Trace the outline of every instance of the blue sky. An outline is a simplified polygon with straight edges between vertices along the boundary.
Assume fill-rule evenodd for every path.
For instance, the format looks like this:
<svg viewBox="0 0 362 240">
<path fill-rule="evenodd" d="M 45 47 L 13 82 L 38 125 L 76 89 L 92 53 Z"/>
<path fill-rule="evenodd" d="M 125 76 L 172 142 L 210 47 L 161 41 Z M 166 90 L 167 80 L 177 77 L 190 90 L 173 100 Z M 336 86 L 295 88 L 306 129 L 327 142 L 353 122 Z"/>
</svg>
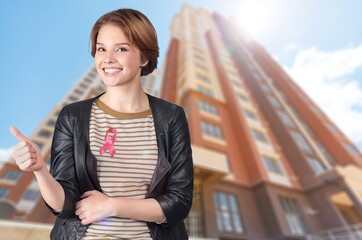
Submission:
<svg viewBox="0 0 362 240">
<path fill-rule="evenodd" d="M 8 156 L 9 150 L 17 141 L 9 134 L 8 127 L 15 124 L 26 136 L 30 134 L 79 79 L 93 62 L 89 49 L 89 34 L 92 26 L 98 17 L 107 12 L 119 8 L 126 7 L 138 9 L 147 15 L 154 24 L 159 36 L 160 52 L 159 69 L 163 64 L 170 36 L 169 29 L 173 15 L 180 11 L 183 4 L 187 3 L 192 6 L 218 12 L 226 17 L 231 17 L 247 30 L 285 69 L 338 126 L 362 150 L 362 84 L 362 30 L 360 25 L 362 18 L 360 12 L 362 1 L 354 0 L 321 0 L 317 1 L 307 0 L 222 0 L 196 0 L 192 1 L 142 0 L 123 1 L 111 0 L 48 1 L 42 0 L 26 1 L 14 0 L 1 3 L 0 26 L 1 33 L 0 42 L 2 49 L 0 56 L 0 89 L 1 93 L 0 110 L 0 161 Z"/>
</svg>

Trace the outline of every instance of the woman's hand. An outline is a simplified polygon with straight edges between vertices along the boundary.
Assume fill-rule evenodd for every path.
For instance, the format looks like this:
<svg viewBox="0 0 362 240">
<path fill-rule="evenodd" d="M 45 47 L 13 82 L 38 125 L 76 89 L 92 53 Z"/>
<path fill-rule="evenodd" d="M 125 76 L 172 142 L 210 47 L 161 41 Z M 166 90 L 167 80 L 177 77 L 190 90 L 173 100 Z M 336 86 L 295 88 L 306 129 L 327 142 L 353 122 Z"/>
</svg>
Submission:
<svg viewBox="0 0 362 240">
<path fill-rule="evenodd" d="M 95 190 L 91 191 L 87 191 L 80 197 L 83 199 L 76 203 L 76 209 L 75 214 L 78 215 L 80 220 L 83 225 L 91 224 L 111 216 L 113 204 L 111 202 L 111 198 L 100 192 Z"/>
<path fill-rule="evenodd" d="M 20 142 L 13 148 L 13 152 L 12 156 L 19 168 L 24 171 L 31 171 L 36 172 L 42 170 L 45 166 L 39 147 L 33 142 L 22 134 L 18 129 L 14 127 L 10 127 L 10 131 L 14 137 L 18 139 Z"/>
</svg>

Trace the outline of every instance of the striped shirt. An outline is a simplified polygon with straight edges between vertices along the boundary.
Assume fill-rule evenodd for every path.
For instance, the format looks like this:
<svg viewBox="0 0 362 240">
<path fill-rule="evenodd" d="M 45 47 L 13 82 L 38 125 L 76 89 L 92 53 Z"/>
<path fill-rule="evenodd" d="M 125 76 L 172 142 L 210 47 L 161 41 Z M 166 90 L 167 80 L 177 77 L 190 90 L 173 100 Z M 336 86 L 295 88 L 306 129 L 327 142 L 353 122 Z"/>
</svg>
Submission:
<svg viewBox="0 0 362 240">
<path fill-rule="evenodd" d="M 135 113 L 122 113 L 112 110 L 98 99 L 93 104 L 90 119 L 90 130 L 89 134 L 91 151 L 97 157 L 97 172 L 101 187 L 104 193 L 111 197 L 122 197 L 134 199 L 145 199 L 157 162 L 158 153 L 156 137 L 151 109 L 143 112 Z M 146 222 L 130 219 L 115 217 L 110 217 L 98 222 L 94 223 L 89 226 L 82 240 L 119 239 L 128 239 L 147 240 L 152 239 L 148 228 Z"/>
</svg>

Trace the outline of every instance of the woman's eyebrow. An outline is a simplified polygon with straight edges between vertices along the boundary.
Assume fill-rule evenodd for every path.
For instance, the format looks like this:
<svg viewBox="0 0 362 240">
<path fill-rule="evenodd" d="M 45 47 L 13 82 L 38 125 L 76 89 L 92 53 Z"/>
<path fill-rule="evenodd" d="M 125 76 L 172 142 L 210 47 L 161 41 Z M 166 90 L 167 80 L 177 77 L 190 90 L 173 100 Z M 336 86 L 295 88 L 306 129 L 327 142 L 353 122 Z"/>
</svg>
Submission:
<svg viewBox="0 0 362 240">
<path fill-rule="evenodd" d="M 113 44 L 117 46 L 121 45 L 125 45 L 132 46 L 128 43 L 115 43 L 117 44 Z M 103 46 L 106 44 L 99 42 L 95 43 L 98 45 L 103 45 Z"/>
</svg>

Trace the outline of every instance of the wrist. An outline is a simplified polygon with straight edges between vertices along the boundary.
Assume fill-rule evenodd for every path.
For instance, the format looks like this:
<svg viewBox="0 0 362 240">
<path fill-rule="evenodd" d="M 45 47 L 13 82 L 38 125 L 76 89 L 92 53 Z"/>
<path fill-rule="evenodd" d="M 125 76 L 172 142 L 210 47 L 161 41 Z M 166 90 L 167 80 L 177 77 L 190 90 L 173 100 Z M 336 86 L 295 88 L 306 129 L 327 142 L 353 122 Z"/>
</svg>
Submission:
<svg viewBox="0 0 362 240">
<path fill-rule="evenodd" d="M 116 217 L 125 217 L 123 216 L 124 210 L 124 199 L 120 197 L 110 197 L 109 200 L 110 212 L 111 216 Z"/>
<path fill-rule="evenodd" d="M 118 216 L 119 218 L 119 213 L 118 209 L 119 203 L 117 203 L 117 198 L 113 197 L 109 197 L 107 203 L 107 204 L 109 207 L 110 208 L 109 211 L 110 216 L 116 217 Z"/>
<path fill-rule="evenodd" d="M 39 169 L 32 172 L 37 176 L 39 176 L 49 173 L 47 169 L 45 164 L 43 164 L 43 166 Z"/>
</svg>

